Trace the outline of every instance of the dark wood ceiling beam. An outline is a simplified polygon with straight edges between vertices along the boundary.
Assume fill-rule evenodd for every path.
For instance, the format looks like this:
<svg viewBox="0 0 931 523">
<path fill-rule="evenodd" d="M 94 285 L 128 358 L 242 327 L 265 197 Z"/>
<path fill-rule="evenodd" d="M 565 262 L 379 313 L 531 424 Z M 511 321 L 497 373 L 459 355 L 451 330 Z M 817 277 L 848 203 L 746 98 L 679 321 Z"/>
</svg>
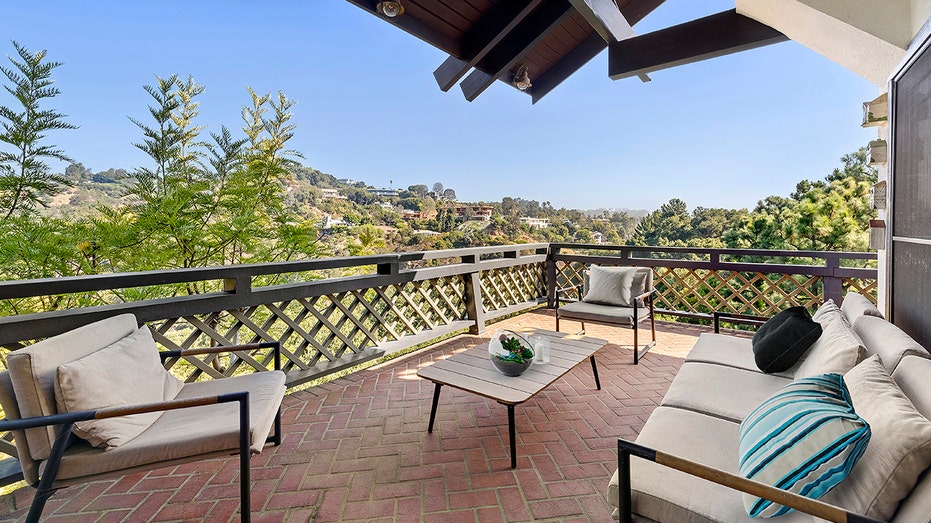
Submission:
<svg viewBox="0 0 931 523">
<path fill-rule="evenodd" d="M 449 56 L 433 73 L 442 91 L 447 91 L 453 86 L 473 67 L 480 61 L 533 11 L 541 4 L 543 0 L 527 0 L 522 1 L 510 0 L 500 2 L 492 7 L 460 41 L 461 56 Z"/>
<path fill-rule="evenodd" d="M 609 46 L 609 77 L 614 80 L 640 75 L 650 72 L 709 59 L 784 41 L 789 39 L 777 30 L 737 13 L 736 8 L 689 22 L 618 42 Z"/>
<path fill-rule="evenodd" d="M 634 32 L 631 26 L 617 7 L 613 0 L 570 0 L 575 9 L 581 14 L 602 38 L 608 44 L 623 40 L 634 36 Z"/>
<path fill-rule="evenodd" d="M 523 56 L 573 13 L 573 8 L 568 0 L 546 0 L 539 8 L 534 11 L 512 31 L 483 59 L 476 64 L 475 70 L 466 77 L 460 85 L 467 100 L 472 101 L 497 80 L 518 65 Z"/>
<path fill-rule="evenodd" d="M 378 13 L 375 8 L 379 0 L 346 0 L 350 3 L 366 11 L 382 20 L 386 21 L 396 26 L 414 36 L 440 49 L 446 53 L 455 56 L 459 56 L 461 52 L 460 44 L 455 39 L 432 28 L 407 13 L 395 18 L 388 18 Z"/>
<path fill-rule="evenodd" d="M 533 86 L 531 90 L 532 103 L 536 103 L 606 48 L 609 44 L 598 34 L 593 34 L 541 75 L 533 80 Z M 663 0 L 634 0 L 626 5 L 621 12 L 625 20 L 629 22 L 628 26 L 636 24 L 665 1 Z M 644 82 L 649 81 L 649 77 L 644 74 L 641 78 Z"/>
</svg>

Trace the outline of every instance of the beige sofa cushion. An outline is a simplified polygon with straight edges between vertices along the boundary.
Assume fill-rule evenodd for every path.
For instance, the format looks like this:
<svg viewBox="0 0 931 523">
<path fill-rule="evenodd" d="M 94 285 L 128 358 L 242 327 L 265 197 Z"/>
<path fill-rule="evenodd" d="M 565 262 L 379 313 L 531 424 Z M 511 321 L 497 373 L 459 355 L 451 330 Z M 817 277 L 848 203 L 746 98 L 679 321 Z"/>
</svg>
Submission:
<svg viewBox="0 0 931 523">
<path fill-rule="evenodd" d="M 654 521 L 683 523 L 730 522 L 751 522 L 744 509 L 740 492 L 636 457 L 631 457 L 632 501 L 634 513 Z M 736 474 L 738 469 L 738 424 L 721 419 L 685 410 L 660 406 L 655 409 L 636 441 L 640 444 Z M 616 471 L 608 487 L 608 500 L 612 507 L 618 507 L 618 479 Z M 811 516 L 794 512 L 778 518 L 781 523 L 814 522 Z"/>
<path fill-rule="evenodd" d="M 794 376 L 796 379 L 828 373 L 845 373 L 866 358 L 866 350 L 863 343 L 851 327 L 840 310 L 835 309 L 822 312 L 815 318 L 822 326 L 822 335 L 812 346 L 799 362 Z"/>
<path fill-rule="evenodd" d="M 160 361 L 157 348 L 148 327 L 143 326 L 128 336 L 89 355 L 58 367 L 57 378 L 55 382 L 56 403 L 60 412 L 76 412 L 111 407 L 138 405 L 160 402 L 173 399 L 182 388 L 182 383 L 164 369 Z M 85 421 L 75 423 L 74 433 L 95 447 L 112 448 L 119 446 L 137 436 L 157 420 L 161 411 L 143 414 Z"/>
<path fill-rule="evenodd" d="M 660 405 L 694 411 L 739 423 L 757 406 L 791 381 L 787 378 L 720 365 L 697 362 L 686 362 L 680 368 Z M 732 451 L 737 452 L 736 446 Z"/>
<path fill-rule="evenodd" d="M 7 365 L 10 372 L 10 377 L 22 418 L 56 414 L 57 410 L 54 388 L 57 370 L 59 366 L 90 354 L 127 336 L 139 327 L 134 315 L 124 314 L 89 324 L 10 353 L 7 357 Z M 55 427 L 28 429 L 26 434 L 32 458 L 36 460 L 46 459 L 49 455 L 55 436 Z"/>
<path fill-rule="evenodd" d="M 869 423 L 872 431 L 872 438 L 860 461 L 843 483 L 825 496 L 823 500 L 855 512 L 886 521 L 892 518 L 900 502 L 914 487 L 920 474 L 931 465 L 931 421 L 921 415 L 889 375 L 878 356 L 874 355 L 852 369 L 844 377 L 856 412 Z"/>
<path fill-rule="evenodd" d="M 876 306 L 866 297 L 856 292 L 849 292 L 844 295 L 841 309 L 850 324 L 855 327 L 858 320 L 865 315 L 878 318 L 883 319 L 883 316 Z"/>
<path fill-rule="evenodd" d="M 82 444 L 68 449 L 62 461 L 58 481 L 65 484 L 78 482 L 79 478 L 113 470 L 123 473 L 157 462 L 185 461 L 185 458 L 216 452 L 231 453 L 238 450 L 239 402 L 219 404 L 166 411 L 146 430 L 122 446 L 105 451 Z M 188 399 L 249 390 L 251 451 L 256 454 L 262 450 L 285 391 L 285 374 L 280 371 L 269 371 L 216 380 L 185 384 L 176 399 Z"/>
<path fill-rule="evenodd" d="M 708 363 L 732 367 L 754 372 L 761 373 L 755 362 L 750 338 L 744 338 L 731 335 L 707 333 L 702 333 L 686 358 L 686 362 L 697 362 Z M 796 367 L 793 368 L 783 372 L 774 373 L 770 375 L 792 379 Z"/>
<path fill-rule="evenodd" d="M 889 373 L 893 373 L 903 358 L 909 355 L 931 358 L 931 354 L 897 326 L 883 319 L 872 316 L 862 316 L 854 326 L 854 330 L 862 340 L 869 355 L 878 354 Z"/>
<path fill-rule="evenodd" d="M 931 419 L 931 382 L 928 378 L 931 374 L 931 359 L 913 356 L 905 356 L 897 367 L 892 376 L 902 391 L 910 400 L 918 411 L 925 417 Z M 931 523 L 931 469 L 925 471 L 909 495 L 900 505 L 892 521 L 904 523 L 912 523 L 916 522 Z"/>
</svg>

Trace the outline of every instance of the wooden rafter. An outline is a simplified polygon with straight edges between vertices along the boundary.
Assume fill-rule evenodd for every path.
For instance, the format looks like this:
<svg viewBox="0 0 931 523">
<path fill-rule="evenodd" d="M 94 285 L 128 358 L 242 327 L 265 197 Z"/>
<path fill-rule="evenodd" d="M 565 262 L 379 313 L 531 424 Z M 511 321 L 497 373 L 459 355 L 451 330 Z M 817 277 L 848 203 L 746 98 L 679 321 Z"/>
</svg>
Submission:
<svg viewBox="0 0 931 523">
<path fill-rule="evenodd" d="M 460 43 L 460 57 L 450 56 L 434 71 L 434 75 L 441 89 L 445 92 L 453 86 L 473 67 L 477 64 L 520 23 L 541 4 L 544 0 L 510 0 L 495 4 L 463 38 Z"/>
<path fill-rule="evenodd" d="M 523 56 L 528 52 L 573 13 L 572 5 L 567 0 L 546 0 L 513 30 L 508 33 L 484 58 L 476 64 L 476 69 L 466 77 L 460 85 L 467 100 L 472 101 L 498 79 L 502 77 L 519 63 Z"/>
<path fill-rule="evenodd" d="M 737 13 L 736 8 L 696 20 L 618 42 L 609 46 L 609 78 L 616 80 L 667 68 L 691 63 L 784 41 L 788 38 L 775 29 Z"/>
<path fill-rule="evenodd" d="M 545 72 L 534 79 L 534 84 L 530 94 L 532 95 L 532 103 L 536 103 L 565 80 L 607 47 L 609 43 L 599 34 L 592 35 L 563 57 Z M 664 0 L 634 0 L 625 6 L 621 14 L 628 28 L 634 25 L 662 4 Z M 645 75 L 640 78 L 644 81 L 650 81 Z M 588 2 L 594 2 L 594 0 L 581 0 Z"/>
</svg>

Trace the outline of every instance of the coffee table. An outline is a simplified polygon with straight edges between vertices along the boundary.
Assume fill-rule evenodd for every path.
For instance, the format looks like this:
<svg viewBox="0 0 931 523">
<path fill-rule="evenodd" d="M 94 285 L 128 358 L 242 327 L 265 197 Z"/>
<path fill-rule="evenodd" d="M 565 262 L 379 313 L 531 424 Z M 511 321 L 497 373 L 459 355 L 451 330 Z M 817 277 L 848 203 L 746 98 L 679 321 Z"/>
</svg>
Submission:
<svg viewBox="0 0 931 523">
<path fill-rule="evenodd" d="M 588 358 L 591 362 L 596 388 L 601 390 L 594 354 L 609 342 L 602 339 L 539 329 L 509 329 L 527 336 L 545 336 L 549 342 L 550 363 L 534 364 L 519 377 L 508 377 L 496 370 L 489 358 L 487 343 L 436 362 L 419 370 L 417 375 L 433 382 L 435 386 L 428 430 L 432 434 L 441 387 L 445 385 L 485 397 L 507 406 L 509 429 L 509 441 L 511 453 L 511 467 L 516 469 L 517 457 L 514 407 L 528 400 Z"/>
</svg>

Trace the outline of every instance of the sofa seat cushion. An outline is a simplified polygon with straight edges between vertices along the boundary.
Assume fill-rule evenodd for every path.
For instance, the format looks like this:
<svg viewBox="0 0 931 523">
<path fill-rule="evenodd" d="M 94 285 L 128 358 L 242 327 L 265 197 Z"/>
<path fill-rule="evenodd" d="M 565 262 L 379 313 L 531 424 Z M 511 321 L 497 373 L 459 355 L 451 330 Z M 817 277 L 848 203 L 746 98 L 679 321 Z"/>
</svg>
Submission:
<svg viewBox="0 0 931 523">
<path fill-rule="evenodd" d="M 854 330 L 863 342 L 869 355 L 878 354 L 881 358 L 883 363 L 890 374 L 894 372 L 902 359 L 908 355 L 931 358 L 931 354 L 923 347 L 897 326 L 883 319 L 872 316 L 862 316 L 854 326 Z"/>
<path fill-rule="evenodd" d="M 752 522 L 745 512 L 740 492 L 637 457 L 631 457 L 632 499 L 633 512 L 654 521 L 691 523 L 696 522 Z M 738 469 L 738 424 L 717 418 L 679 409 L 660 406 L 655 409 L 635 442 L 639 444 L 735 474 Z M 611 506 L 618 507 L 618 479 L 616 471 L 609 484 L 608 499 Z M 781 517 L 778 521 L 790 523 L 815 521 L 811 516 L 794 512 Z"/>
<path fill-rule="evenodd" d="M 862 341 L 849 324 L 841 311 L 835 308 L 829 310 L 826 303 L 814 319 L 822 325 L 822 334 L 803 357 L 797 367 L 794 377 L 801 378 L 830 373 L 844 374 L 865 358 L 867 354 Z"/>
<path fill-rule="evenodd" d="M 146 430 L 122 446 L 105 451 L 86 445 L 77 445 L 69 448 L 63 457 L 57 481 L 62 482 L 114 470 L 127 471 L 153 463 L 184 459 L 193 456 L 201 459 L 204 454 L 215 452 L 236 452 L 239 447 L 239 402 L 193 407 L 166 411 Z M 180 400 L 249 390 L 251 451 L 256 453 L 262 450 L 285 391 L 285 375 L 280 371 L 269 371 L 216 380 L 185 384 L 175 399 Z"/>
<path fill-rule="evenodd" d="M 660 405 L 689 410 L 721 418 L 733 422 L 739 423 L 755 408 L 779 389 L 790 383 L 791 379 L 725 366 L 696 362 L 686 362 L 681 367 Z M 736 446 L 733 450 L 736 454 Z"/>
<path fill-rule="evenodd" d="M 686 362 L 698 362 L 714 364 L 732 367 L 754 372 L 761 372 L 756 365 L 752 348 L 751 339 L 731 335 L 707 333 L 702 333 L 697 341 L 685 359 Z M 784 372 L 777 372 L 772 375 L 792 379 L 794 367 Z"/>
<path fill-rule="evenodd" d="M 22 418 L 58 414 L 54 386 L 58 367 L 88 355 L 129 335 L 139 327 L 133 314 L 124 314 L 89 324 L 10 353 L 7 357 L 7 366 Z M 47 459 L 51 450 L 51 445 L 55 438 L 55 426 L 31 429 L 25 431 L 32 458 L 36 460 Z"/>
<path fill-rule="evenodd" d="M 557 310 L 557 315 L 561 318 L 571 319 L 581 321 L 603 322 L 612 324 L 633 325 L 634 311 L 633 307 L 624 307 L 584 302 L 585 301 L 578 301 L 561 306 Z M 641 320 L 649 317 L 649 308 L 643 307 L 638 309 L 638 314 Z"/>
<path fill-rule="evenodd" d="M 844 480 L 859 460 L 869 443 L 871 434 L 869 425 L 854 411 L 851 399 L 840 374 L 826 374 L 793 381 L 778 391 L 752 411 L 740 425 L 740 474 L 747 478 L 817 500 Z M 749 516 L 766 518 L 779 516 L 794 510 L 774 502 L 746 493 L 742 495 Z"/>
<path fill-rule="evenodd" d="M 879 357 L 874 355 L 857 366 L 844 376 L 856 411 L 872 426 L 872 439 L 857 467 L 855 467 L 841 488 L 833 490 L 824 500 L 852 511 L 885 521 L 891 519 L 901 500 L 909 494 L 921 475 L 931 464 L 931 422 L 920 413 L 887 372 Z"/>
<path fill-rule="evenodd" d="M 59 412 L 74 412 L 161 402 L 173 399 L 184 385 L 162 366 L 154 340 L 148 327 L 144 326 L 124 338 L 89 355 L 59 367 L 55 384 L 56 401 Z M 74 434 L 88 441 L 93 447 L 113 448 L 124 444 L 141 433 L 161 416 L 161 411 L 142 414 L 77 422 L 74 426 Z"/>
<path fill-rule="evenodd" d="M 931 359 L 913 356 L 905 356 L 892 375 L 895 382 L 923 417 L 931 419 L 931 382 L 928 378 L 931 374 Z M 901 502 L 892 521 L 898 522 L 918 522 L 931 523 L 931 469 L 924 472 L 906 499 Z"/>
</svg>

